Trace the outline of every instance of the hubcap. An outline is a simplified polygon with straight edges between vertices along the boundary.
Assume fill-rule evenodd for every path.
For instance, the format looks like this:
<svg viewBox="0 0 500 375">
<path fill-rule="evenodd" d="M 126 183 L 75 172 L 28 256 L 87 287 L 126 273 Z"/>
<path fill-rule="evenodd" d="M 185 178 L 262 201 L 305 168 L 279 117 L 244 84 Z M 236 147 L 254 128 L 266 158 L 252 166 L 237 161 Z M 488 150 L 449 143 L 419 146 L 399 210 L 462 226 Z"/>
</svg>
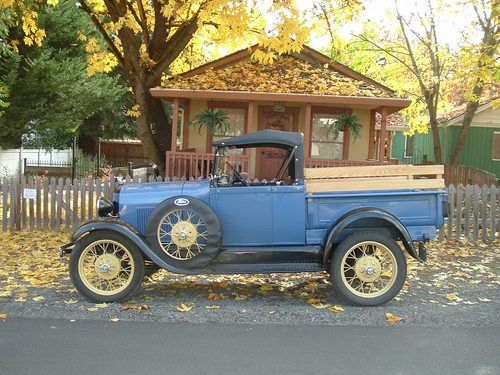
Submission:
<svg viewBox="0 0 500 375">
<path fill-rule="evenodd" d="M 344 284 L 352 293 L 358 296 L 366 298 L 373 298 L 384 294 L 394 285 L 397 274 L 397 263 L 394 254 L 384 245 L 378 242 L 364 241 L 353 246 L 346 252 L 342 260 L 341 276 Z"/>
<path fill-rule="evenodd" d="M 178 260 L 187 260 L 192 258 L 202 252 L 206 245 L 208 237 L 208 230 L 205 222 L 197 212 L 185 209 L 171 211 L 167 213 L 158 226 L 157 237 L 160 244 L 164 252 L 169 256 Z"/>
</svg>

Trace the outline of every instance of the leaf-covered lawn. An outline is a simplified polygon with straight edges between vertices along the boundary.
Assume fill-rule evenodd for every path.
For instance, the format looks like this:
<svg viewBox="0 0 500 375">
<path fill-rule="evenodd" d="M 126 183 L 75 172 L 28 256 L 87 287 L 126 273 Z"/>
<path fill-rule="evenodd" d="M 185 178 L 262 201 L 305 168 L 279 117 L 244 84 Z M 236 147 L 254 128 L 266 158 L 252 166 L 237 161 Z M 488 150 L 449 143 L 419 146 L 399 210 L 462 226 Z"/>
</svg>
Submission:
<svg viewBox="0 0 500 375">
<path fill-rule="evenodd" d="M 150 314 L 152 310 L 160 308 L 176 314 L 192 314 L 197 311 L 219 315 L 224 309 L 238 307 L 239 311 L 252 310 L 252 304 L 269 304 L 273 306 L 285 301 L 312 313 L 342 315 L 354 308 L 335 295 L 327 273 L 297 274 L 198 276 L 177 275 L 162 270 L 150 277 L 146 277 L 140 293 L 122 304 L 93 304 L 85 301 L 74 289 L 68 274 L 68 256 L 62 263 L 58 255 L 58 247 L 70 240 L 67 233 L 20 232 L 16 234 L 0 233 L 0 303 L 7 302 L 20 304 L 31 303 L 49 303 L 53 306 L 73 306 L 82 311 L 97 312 L 115 305 L 114 313 Z M 392 325 L 406 319 L 392 310 L 409 304 L 432 305 L 440 308 L 483 304 L 492 302 L 499 283 L 500 242 L 487 243 L 462 241 L 464 242 L 432 242 L 429 246 L 429 260 L 424 265 L 408 258 L 408 279 L 402 291 L 394 301 L 384 307 L 382 318 Z M 7 313 L 0 308 L 0 315 Z"/>
</svg>

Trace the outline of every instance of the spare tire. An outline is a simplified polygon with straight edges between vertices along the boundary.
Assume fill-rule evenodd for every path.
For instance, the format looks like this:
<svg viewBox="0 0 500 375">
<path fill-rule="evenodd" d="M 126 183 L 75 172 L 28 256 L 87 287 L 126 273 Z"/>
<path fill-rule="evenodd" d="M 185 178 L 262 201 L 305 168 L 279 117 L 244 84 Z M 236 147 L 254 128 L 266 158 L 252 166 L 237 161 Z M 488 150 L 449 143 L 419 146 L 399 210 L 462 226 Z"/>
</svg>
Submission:
<svg viewBox="0 0 500 375">
<path fill-rule="evenodd" d="M 197 198 L 186 196 L 176 196 L 161 203 L 154 209 L 146 224 L 146 238 L 153 251 L 164 261 L 178 268 L 202 268 L 211 262 L 221 251 L 222 231 L 220 223 L 215 213 L 208 204 Z"/>
</svg>

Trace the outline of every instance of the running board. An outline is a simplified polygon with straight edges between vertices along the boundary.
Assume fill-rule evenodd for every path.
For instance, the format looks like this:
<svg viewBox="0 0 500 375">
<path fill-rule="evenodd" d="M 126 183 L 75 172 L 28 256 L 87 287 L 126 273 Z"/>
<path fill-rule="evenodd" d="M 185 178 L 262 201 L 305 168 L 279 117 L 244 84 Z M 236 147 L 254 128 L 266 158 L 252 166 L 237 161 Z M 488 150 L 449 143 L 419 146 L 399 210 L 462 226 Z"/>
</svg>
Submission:
<svg viewBox="0 0 500 375">
<path fill-rule="evenodd" d="M 290 263 L 274 263 L 252 264 L 221 264 L 211 265 L 203 269 L 197 270 L 201 274 L 243 274 L 266 273 L 280 273 L 313 272 L 318 272 L 323 271 L 323 266 L 319 263 L 288 262 Z"/>
</svg>

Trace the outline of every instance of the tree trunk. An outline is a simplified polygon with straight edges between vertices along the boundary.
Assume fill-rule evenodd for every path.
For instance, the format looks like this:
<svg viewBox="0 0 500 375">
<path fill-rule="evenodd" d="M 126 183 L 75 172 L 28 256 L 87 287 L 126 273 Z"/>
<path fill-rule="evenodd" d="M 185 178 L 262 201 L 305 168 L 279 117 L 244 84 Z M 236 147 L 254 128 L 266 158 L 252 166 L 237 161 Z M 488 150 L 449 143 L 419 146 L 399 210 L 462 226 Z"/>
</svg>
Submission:
<svg viewBox="0 0 500 375">
<path fill-rule="evenodd" d="M 426 95 L 426 102 L 429 113 L 429 122 L 431 126 L 431 130 L 433 138 L 434 160 L 436 164 L 442 164 L 442 153 L 440 140 L 438 124 L 437 117 L 437 108 L 434 106 L 432 96 L 430 95 Z"/>
<path fill-rule="evenodd" d="M 158 85 L 154 84 L 149 87 L 145 85 L 144 80 L 137 80 L 134 89 L 134 96 L 139 106 L 140 114 L 137 118 L 136 123 L 139 137 L 142 144 L 144 155 L 158 165 L 161 174 L 163 175 L 165 170 L 165 152 L 170 149 L 171 139 L 171 124 L 168 120 L 163 108 L 161 100 L 152 97 L 149 92 L 150 88 Z"/>
<path fill-rule="evenodd" d="M 471 123 L 476 111 L 479 106 L 479 101 L 474 102 L 468 102 L 466 108 L 465 112 L 464 117 L 455 148 L 453 157 L 452 161 L 452 165 L 459 165 L 461 157 L 467 138 Z"/>
</svg>

